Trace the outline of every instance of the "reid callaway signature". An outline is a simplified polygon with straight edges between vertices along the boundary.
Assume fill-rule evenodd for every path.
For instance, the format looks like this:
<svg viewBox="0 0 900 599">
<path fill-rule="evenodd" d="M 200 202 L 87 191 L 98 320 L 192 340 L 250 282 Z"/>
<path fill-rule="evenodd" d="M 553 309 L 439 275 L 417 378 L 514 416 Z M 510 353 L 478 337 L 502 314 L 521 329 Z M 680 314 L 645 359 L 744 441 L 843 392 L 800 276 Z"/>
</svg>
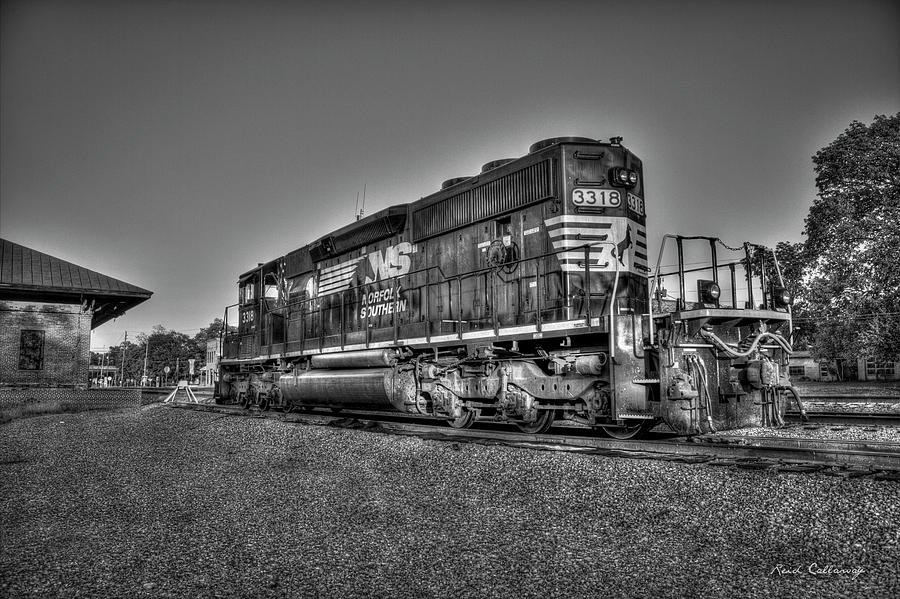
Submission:
<svg viewBox="0 0 900 599">
<path fill-rule="evenodd" d="M 850 575 L 854 580 L 866 570 L 862 568 L 849 568 L 839 567 L 829 564 L 824 566 L 820 566 L 815 562 L 807 566 L 805 572 L 816 576 L 827 575 Z M 778 574 L 779 576 L 788 575 L 799 575 L 804 573 L 800 566 L 789 568 L 779 564 L 770 571 L 769 575 Z"/>
</svg>

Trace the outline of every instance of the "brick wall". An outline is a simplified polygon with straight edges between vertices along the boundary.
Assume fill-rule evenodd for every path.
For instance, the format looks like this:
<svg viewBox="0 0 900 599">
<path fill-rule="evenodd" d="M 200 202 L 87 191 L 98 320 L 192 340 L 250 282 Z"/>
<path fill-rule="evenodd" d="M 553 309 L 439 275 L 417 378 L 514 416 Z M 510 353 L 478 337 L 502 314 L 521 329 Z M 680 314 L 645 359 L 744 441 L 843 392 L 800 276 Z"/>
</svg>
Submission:
<svg viewBox="0 0 900 599">
<path fill-rule="evenodd" d="M 142 394 L 141 389 L 87 389 L 24 387 L 0 388 L 0 409 L 50 402 L 59 402 L 70 403 L 74 407 L 81 410 L 131 407 L 136 408 L 141 406 L 142 400 Z"/>
<path fill-rule="evenodd" d="M 91 312 L 82 312 L 79 305 L 0 300 L 0 386 L 21 385 L 86 387 L 88 380 L 88 370 L 90 355 Z M 22 330 L 43 331 L 43 353 L 42 368 L 35 370 L 20 370 L 20 347 Z"/>
</svg>

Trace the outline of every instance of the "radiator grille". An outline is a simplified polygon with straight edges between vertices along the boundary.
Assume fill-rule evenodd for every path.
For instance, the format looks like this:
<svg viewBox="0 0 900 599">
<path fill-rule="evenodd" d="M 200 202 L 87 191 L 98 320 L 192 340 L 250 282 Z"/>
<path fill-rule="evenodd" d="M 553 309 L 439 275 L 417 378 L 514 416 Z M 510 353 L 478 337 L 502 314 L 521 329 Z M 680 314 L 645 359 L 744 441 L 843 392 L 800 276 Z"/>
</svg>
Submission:
<svg viewBox="0 0 900 599">
<path fill-rule="evenodd" d="M 551 160 L 546 160 L 452 196 L 414 212 L 414 234 L 417 241 L 504 213 L 553 196 L 553 188 Z"/>
</svg>

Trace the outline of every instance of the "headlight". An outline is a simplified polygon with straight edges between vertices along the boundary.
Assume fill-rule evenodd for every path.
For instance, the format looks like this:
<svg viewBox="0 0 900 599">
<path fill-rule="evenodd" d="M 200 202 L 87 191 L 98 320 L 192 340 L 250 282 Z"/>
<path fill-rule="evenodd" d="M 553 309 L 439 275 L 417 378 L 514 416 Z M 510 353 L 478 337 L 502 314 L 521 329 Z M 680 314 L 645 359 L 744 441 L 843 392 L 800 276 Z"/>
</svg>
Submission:
<svg viewBox="0 0 900 599">
<path fill-rule="evenodd" d="M 609 178 L 611 183 L 614 185 L 624 187 L 634 187 L 637 183 L 639 178 L 637 172 L 633 170 L 621 167 L 617 167 L 612 170 Z"/>
<path fill-rule="evenodd" d="M 717 303 L 721 294 L 721 290 L 718 284 L 713 281 L 707 280 L 698 280 L 698 293 L 700 302 L 706 304 Z"/>
<path fill-rule="evenodd" d="M 792 304 L 793 299 L 789 291 L 784 286 L 772 286 L 772 299 L 775 306 L 779 308 L 785 308 Z"/>
</svg>

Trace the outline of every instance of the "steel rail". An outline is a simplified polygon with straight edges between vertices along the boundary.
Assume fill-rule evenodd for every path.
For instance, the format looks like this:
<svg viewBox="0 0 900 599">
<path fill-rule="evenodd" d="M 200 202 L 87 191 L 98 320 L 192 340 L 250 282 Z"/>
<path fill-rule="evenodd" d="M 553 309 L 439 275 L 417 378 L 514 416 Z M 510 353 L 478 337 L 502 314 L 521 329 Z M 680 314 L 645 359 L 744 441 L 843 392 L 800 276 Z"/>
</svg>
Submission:
<svg viewBox="0 0 900 599">
<path fill-rule="evenodd" d="M 299 424 L 326 425 L 452 442 L 495 444 L 534 449 L 588 453 L 645 459 L 676 460 L 695 462 L 715 462 L 724 460 L 726 464 L 757 468 L 782 467 L 805 469 L 835 467 L 870 473 L 886 471 L 900 479 L 900 444 L 871 441 L 856 441 L 774 437 L 755 437 L 731 435 L 700 435 L 696 437 L 641 440 L 622 440 L 598 437 L 587 434 L 573 434 L 572 428 L 555 427 L 557 433 L 529 434 L 479 426 L 468 429 L 453 429 L 434 425 L 435 419 L 397 415 L 389 419 L 379 414 L 376 418 L 358 417 L 358 413 L 348 410 L 339 414 L 309 412 L 299 413 L 263 412 L 221 405 L 172 403 L 171 407 L 262 418 L 270 418 Z"/>
<path fill-rule="evenodd" d="M 823 423 L 833 424 L 862 425 L 900 426 L 900 413 L 871 413 L 849 412 L 825 411 L 807 411 L 808 424 Z M 790 411 L 785 413 L 785 419 L 798 422 L 801 418 L 801 413 Z"/>
<path fill-rule="evenodd" d="M 896 395 L 886 395 L 882 396 L 876 395 L 813 395 L 801 394 L 803 401 L 834 403 L 866 403 L 889 402 L 900 402 L 900 396 Z"/>
</svg>

